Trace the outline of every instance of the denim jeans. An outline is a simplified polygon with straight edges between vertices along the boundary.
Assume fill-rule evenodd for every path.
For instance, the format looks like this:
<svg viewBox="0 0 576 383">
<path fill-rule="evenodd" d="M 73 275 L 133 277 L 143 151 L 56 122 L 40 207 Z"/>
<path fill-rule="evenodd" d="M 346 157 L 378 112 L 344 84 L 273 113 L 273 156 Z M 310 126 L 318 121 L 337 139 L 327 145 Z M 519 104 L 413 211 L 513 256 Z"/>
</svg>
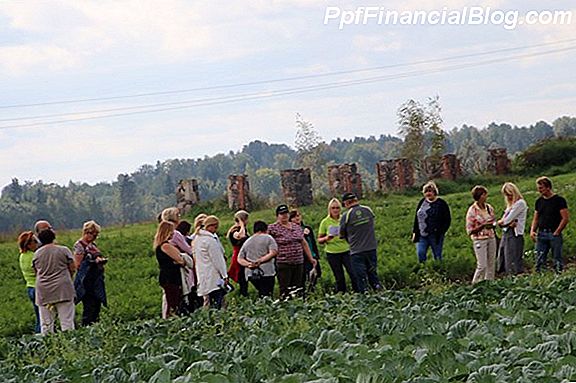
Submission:
<svg viewBox="0 0 576 383">
<path fill-rule="evenodd" d="M 358 253 L 356 253 L 351 255 L 352 265 L 356 278 L 356 282 L 359 292 L 365 292 L 368 288 L 368 283 L 375 290 L 382 289 L 382 286 L 377 275 L 377 249 L 367 251 Z"/>
<path fill-rule="evenodd" d="M 539 231 L 537 236 L 536 247 L 536 269 L 539 273 L 545 264 L 547 259 L 547 255 L 550 249 L 552 250 L 553 260 L 554 258 L 555 271 L 558 273 L 563 270 L 563 261 L 562 254 L 563 240 L 562 235 L 556 236 L 555 237 L 551 231 Z"/>
<path fill-rule="evenodd" d="M 417 253 L 419 262 L 424 263 L 427 259 L 427 253 L 429 246 L 432 250 L 433 256 L 435 260 L 442 260 L 442 252 L 444 237 L 444 235 L 439 236 L 433 235 L 427 236 L 420 236 L 419 240 L 416 244 Z"/>
<path fill-rule="evenodd" d="M 27 287 L 27 292 L 28 296 L 32 303 L 34 308 L 35 316 L 36 320 L 34 330 L 35 333 L 38 334 L 41 332 L 40 320 L 39 309 L 35 302 L 35 288 L 33 287 Z"/>
</svg>

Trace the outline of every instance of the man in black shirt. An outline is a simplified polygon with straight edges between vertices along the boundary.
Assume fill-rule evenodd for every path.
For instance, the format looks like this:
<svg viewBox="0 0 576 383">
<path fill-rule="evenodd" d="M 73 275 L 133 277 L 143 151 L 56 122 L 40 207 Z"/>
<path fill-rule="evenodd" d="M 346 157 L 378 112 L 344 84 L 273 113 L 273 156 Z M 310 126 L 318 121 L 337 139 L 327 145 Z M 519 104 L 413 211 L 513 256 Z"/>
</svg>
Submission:
<svg viewBox="0 0 576 383">
<path fill-rule="evenodd" d="M 541 195 L 536 201 L 534 218 L 531 225 L 530 236 L 536 243 L 536 270 L 540 272 L 545 263 L 548 252 L 551 248 L 553 254 L 556 272 L 559 273 L 563 270 L 562 247 L 563 245 L 562 232 L 568 223 L 569 219 L 569 214 L 566 199 L 552 192 L 552 183 L 550 179 L 546 177 L 541 177 L 536 180 L 538 191 Z"/>
</svg>

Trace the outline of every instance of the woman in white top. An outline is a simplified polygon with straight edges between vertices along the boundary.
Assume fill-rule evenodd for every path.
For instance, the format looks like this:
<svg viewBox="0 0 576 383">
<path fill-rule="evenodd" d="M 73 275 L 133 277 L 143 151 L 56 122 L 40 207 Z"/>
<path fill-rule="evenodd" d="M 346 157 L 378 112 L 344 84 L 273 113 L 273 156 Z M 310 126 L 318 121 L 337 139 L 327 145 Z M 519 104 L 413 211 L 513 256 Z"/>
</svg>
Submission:
<svg viewBox="0 0 576 383">
<path fill-rule="evenodd" d="M 504 196 L 506 204 L 506 209 L 502 218 L 498 221 L 498 225 L 502 227 L 503 233 L 500 249 L 500 255 L 504 260 L 504 272 L 516 275 L 523 272 L 523 263 L 522 259 L 524 250 L 524 236 L 523 238 L 527 215 L 527 205 L 517 186 L 507 181 L 502 187 L 501 191 Z"/>
<path fill-rule="evenodd" d="M 210 307 L 218 309 L 222 308 L 224 301 L 224 296 L 229 286 L 228 282 L 227 269 L 224 254 L 224 250 L 216 233 L 219 226 L 219 219 L 212 215 L 205 218 L 203 222 L 203 228 L 197 231 L 193 241 L 193 249 L 198 280 L 197 289 L 197 296 L 208 297 Z"/>
</svg>

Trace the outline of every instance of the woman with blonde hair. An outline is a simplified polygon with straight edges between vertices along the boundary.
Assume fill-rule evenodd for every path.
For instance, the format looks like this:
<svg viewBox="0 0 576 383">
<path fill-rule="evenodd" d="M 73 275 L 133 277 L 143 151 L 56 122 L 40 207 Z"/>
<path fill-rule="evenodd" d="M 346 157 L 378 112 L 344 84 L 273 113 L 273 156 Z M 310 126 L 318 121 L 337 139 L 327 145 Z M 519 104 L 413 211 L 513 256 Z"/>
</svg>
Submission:
<svg viewBox="0 0 576 383">
<path fill-rule="evenodd" d="M 175 225 L 172 222 L 162 221 L 158 226 L 155 236 L 153 246 L 160 270 L 159 279 L 159 283 L 165 293 L 167 304 L 163 317 L 175 316 L 180 307 L 182 300 L 182 281 L 180 268 L 185 265 L 185 261 L 176 247 L 169 242 L 173 238 Z"/>
<path fill-rule="evenodd" d="M 345 268 L 350 279 L 353 290 L 357 292 L 356 278 L 351 263 L 350 248 L 347 241 L 339 237 L 340 229 L 340 221 L 342 206 L 340 202 L 337 198 L 332 198 L 328 204 L 328 214 L 320 223 L 318 231 L 318 243 L 325 245 L 326 257 L 335 278 L 337 292 L 347 292 L 344 270 Z"/>
<path fill-rule="evenodd" d="M 197 294 L 209 302 L 209 307 L 218 309 L 222 308 L 224 304 L 224 297 L 229 288 L 227 271 L 224 250 L 216 233 L 219 226 L 219 219 L 215 216 L 211 215 L 206 217 L 203 221 L 203 228 L 199 229 L 193 241 L 193 247 L 196 264 L 196 268 L 198 280 Z"/>
<path fill-rule="evenodd" d="M 498 221 L 498 225 L 502 228 L 503 234 L 500 247 L 500 255 L 504 261 L 504 272 L 516 275 L 523 272 L 523 263 L 522 259 L 524 250 L 524 231 L 526 223 L 527 213 L 528 208 L 524 199 L 517 186 L 510 182 L 506 182 L 502 187 L 501 192 L 505 198 L 506 208 L 502 218 Z"/>
<path fill-rule="evenodd" d="M 107 306 L 107 300 L 104 281 L 104 266 L 107 261 L 102 255 L 95 242 L 101 231 L 101 227 L 94 220 L 83 223 L 82 237 L 74 244 L 73 250 L 76 269 L 78 270 L 74 281 L 74 285 L 76 293 L 75 303 L 83 302 L 82 326 L 88 326 L 98 321 L 101 308 L 102 305 Z"/>
<path fill-rule="evenodd" d="M 243 266 L 238 263 L 238 255 L 242 246 L 250 236 L 247 228 L 249 213 L 244 210 L 239 210 L 234 215 L 234 225 L 230 227 L 226 235 L 233 247 L 233 253 L 228 274 L 230 278 L 239 284 L 241 295 L 247 297 L 248 295 L 248 283 L 245 277 L 245 270 Z"/>
<path fill-rule="evenodd" d="M 25 231 L 20 234 L 18 238 L 18 244 L 20 252 L 19 259 L 19 265 L 24 279 L 26 283 L 27 294 L 33 305 L 36 319 L 34 330 L 35 333 L 40 333 L 40 322 L 39 309 L 35 302 L 35 294 L 36 274 L 32 264 L 34 253 L 38 247 L 38 242 L 32 231 Z"/>
</svg>

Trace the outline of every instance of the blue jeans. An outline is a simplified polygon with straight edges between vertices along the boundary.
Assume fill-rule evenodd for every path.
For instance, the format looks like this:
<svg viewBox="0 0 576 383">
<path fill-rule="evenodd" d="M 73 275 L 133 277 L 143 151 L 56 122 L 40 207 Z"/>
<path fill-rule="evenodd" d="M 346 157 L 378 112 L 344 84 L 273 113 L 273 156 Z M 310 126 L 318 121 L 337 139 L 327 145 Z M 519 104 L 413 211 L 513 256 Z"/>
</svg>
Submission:
<svg viewBox="0 0 576 383">
<path fill-rule="evenodd" d="M 419 262 L 424 263 L 427 259 L 427 253 L 429 246 L 432 250 L 433 256 L 435 260 L 442 260 L 442 252 L 444 237 L 444 235 L 439 236 L 433 235 L 427 236 L 420 236 L 419 240 L 416 244 L 416 248 Z"/>
<path fill-rule="evenodd" d="M 377 274 L 377 252 L 375 248 L 374 250 L 357 253 L 351 255 L 352 264 L 352 268 L 356 277 L 356 283 L 359 292 L 365 292 L 368 288 L 368 283 L 375 290 L 383 289 Z"/>
<path fill-rule="evenodd" d="M 558 273 L 563 270 L 563 261 L 562 254 L 563 240 L 562 235 L 556 236 L 555 237 L 551 231 L 539 231 L 537 236 L 536 247 L 536 269 L 539 273 L 545 264 L 549 250 L 551 249 L 554 261 L 555 271 Z"/>
<path fill-rule="evenodd" d="M 35 288 L 33 287 L 27 287 L 27 294 L 33 305 L 36 319 L 35 325 L 34 329 L 35 333 L 39 334 L 41 330 L 40 326 L 39 309 L 37 305 L 35 303 Z"/>
</svg>

